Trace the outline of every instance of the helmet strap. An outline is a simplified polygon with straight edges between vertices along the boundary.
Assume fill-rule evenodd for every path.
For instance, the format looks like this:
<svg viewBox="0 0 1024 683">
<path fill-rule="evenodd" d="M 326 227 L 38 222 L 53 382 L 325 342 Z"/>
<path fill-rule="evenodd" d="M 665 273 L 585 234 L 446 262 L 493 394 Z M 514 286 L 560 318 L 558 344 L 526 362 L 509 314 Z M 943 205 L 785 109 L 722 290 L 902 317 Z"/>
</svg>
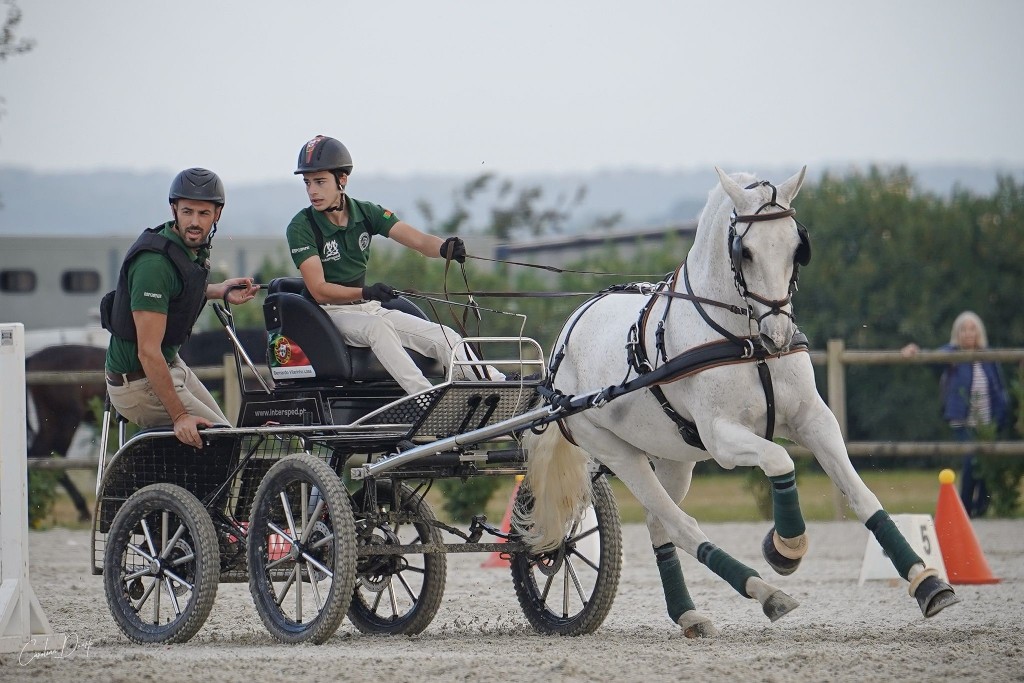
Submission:
<svg viewBox="0 0 1024 683">
<path fill-rule="evenodd" d="M 341 198 L 338 207 L 328 207 L 323 210 L 324 213 L 337 212 L 342 212 L 345 210 L 347 202 L 347 198 L 344 192 L 344 187 L 339 186 L 342 191 Z"/>
</svg>

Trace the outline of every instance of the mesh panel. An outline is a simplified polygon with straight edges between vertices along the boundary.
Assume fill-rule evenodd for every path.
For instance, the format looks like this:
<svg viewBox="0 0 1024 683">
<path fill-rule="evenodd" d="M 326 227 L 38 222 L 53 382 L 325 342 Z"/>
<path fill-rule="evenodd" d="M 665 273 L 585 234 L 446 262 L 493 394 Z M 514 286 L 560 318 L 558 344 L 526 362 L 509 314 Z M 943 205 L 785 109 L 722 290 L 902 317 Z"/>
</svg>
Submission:
<svg viewBox="0 0 1024 683">
<path fill-rule="evenodd" d="M 540 398 L 532 388 L 523 388 L 514 384 L 487 385 L 483 383 L 454 384 L 435 404 L 415 431 L 417 436 L 431 436 L 442 438 L 472 431 L 516 416 L 528 410 Z"/>
<path fill-rule="evenodd" d="M 287 435 L 240 435 L 207 436 L 203 450 L 196 450 L 182 444 L 171 434 L 165 432 L 139 439 L 117 454 L 108 467 L 93 533 L 93 573 L 102 573 L 107 534 L 116 515 L 128 498 L 140 489 L 155 483 L 172 483 L 194 494 L 208 509 L 218 535 L 222 558 L 222 581 L 247 581 L 243 541 L 252 502 L 262 478 L 277 461 L 284 457 L 303 450 L 299 440 Z M 332 452 L 325 444 L 311 446 L 312 453 L 330 463 Z"/>
</svg>

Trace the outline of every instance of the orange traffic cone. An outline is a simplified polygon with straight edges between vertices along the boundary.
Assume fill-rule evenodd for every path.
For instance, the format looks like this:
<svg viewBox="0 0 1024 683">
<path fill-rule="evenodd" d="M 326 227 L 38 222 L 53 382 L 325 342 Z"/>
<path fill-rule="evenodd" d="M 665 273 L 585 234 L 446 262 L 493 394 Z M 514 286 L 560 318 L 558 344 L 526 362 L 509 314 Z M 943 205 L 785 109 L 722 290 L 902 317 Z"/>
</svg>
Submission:
<svg viewBox="0 0 1024 683">
<path fill-rule="evenodd" d="M 514 486 L 512 490 L 509 502 L 501 523 L 501 531 L 507 533 L 510 531 L 513 506 L 524 475 L 517 475 Z M 492 568 L 509 567 L 510 563 L 508 559 L 503 558 L 501 552 L 492 552 L 488 558 L 480 566 L 484 568 Z M 505 542 L 505 539 L 500 539 L 500 542 Z"/>
<path fill-rule="evenodd" d="M 993 576 L 974 532 L 963 504 L 954 486 L 955 474 L 951 469 L 941 470 L 939 477 L 940 488 L 935 518 L 935 529 L 950 584 L 983 584 L 998 583 L 1000 579 Z"/>
</svg>

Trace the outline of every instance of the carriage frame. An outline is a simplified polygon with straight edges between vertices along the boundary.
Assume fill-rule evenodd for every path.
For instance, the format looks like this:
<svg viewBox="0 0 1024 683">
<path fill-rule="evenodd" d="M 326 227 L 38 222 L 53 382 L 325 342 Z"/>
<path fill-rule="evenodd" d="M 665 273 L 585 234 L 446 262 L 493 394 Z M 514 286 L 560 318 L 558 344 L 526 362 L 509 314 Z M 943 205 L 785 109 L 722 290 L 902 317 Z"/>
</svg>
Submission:
<svg viewBox="0 0 1024 683">
<path fill-rule="evenodd" d="M 185 642 L 197 633 L 211 610 L 219 582 L 248 582 L 260 617 L 272 635 L 282 642 L 325 642 L 347 616 L 361 632 L 412 635 L 426 629 L 441 605 L 448 553 L 497 553 L 509 560 L 514 589 L 528 621 L 542 633 L 579 635 L 598 629 L 612 604 L 621 568 L 621 537 L 617 510 L 603 468 L 593 467 L 593 507 L 557 550 L 533 555 L 514 528 L 496 528 L 480 513 L 462 527 L 437 520 L 425 497 L 437 480 L 523 475 L 527 458 L 517 435 L 556 420 L 567 410 L 543 405 L 538 391 L 548 378 L 542 348 L 530 338 L 476 337 L 462 341 L 480 348 L 513 349 L 514 354 L 485 361 L 494 367 L 536 370 L 536 379 L 505 381 L 461 381 L 458 366 L 472 363 L 455 360 L 433 388 L 408 397 L 392 380 L 340 382 L 313 376 L 265 382 L 238 340 L 228 303 L 213 305 L 232 343 L 242 400 L 237 427 L 219 426 L 202 430 L 202 450 L 180 443 L 170 427 L 143 430 L 125 441 L 124 421 L 116 419 L 120 446 L 110 458 L 105 457 L 111 419 L 104 417 L 92 539 L 92 572 L 103 575 L 108 605 L 122 632 L 136 642 Z M 280 305 L 300 306 L 310 321 L 323 311 L 296 300 L 295 281 L 272 283 L 264 309 L 269 334 L 281 333 Z M 516 486 L 515 506 L 529 506 L 532 500 L 527 486 Z M 291 314 L 291 335 L 308 330 L 301 316 Z M 255 373 L 259 387 L 248 386 L 244 378 L 245 366 Z"/>
</svg>

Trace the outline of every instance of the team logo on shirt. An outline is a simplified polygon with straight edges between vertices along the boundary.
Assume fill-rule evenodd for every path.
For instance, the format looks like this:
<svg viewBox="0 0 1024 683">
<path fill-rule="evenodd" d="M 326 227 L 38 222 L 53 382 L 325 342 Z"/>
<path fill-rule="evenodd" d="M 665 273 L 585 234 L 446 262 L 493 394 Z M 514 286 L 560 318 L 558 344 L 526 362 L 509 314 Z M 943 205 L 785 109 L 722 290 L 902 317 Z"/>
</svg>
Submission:
<svg viewBox="0 0 1024 683">
<path fill-rule="evenodd" d="M 324 252 L 321 258 L 322 261 L 335 261 L 340 260 L 340 253 L 337 241 L 336 240 L 326 241 L 324 247 Z"/>
<path fill-rule="evenodd" d="M 361 251 L 366 251 L 368 248 L 371 240 L 370 235 L 366 232 L 364 232 L 360 235 L 358 244 Z"/>
</svg>

